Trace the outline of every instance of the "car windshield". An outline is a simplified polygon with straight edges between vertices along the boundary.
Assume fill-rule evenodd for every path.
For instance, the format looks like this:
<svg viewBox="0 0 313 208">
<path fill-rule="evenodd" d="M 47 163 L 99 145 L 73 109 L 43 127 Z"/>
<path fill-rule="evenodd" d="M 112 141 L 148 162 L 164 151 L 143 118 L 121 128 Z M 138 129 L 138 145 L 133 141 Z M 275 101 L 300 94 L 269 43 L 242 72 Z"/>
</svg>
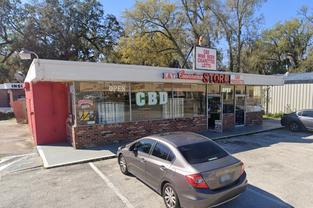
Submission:
<svg viewBox="0 0 313 208">
<path fill-rule="evenodd" d="M 207 142 L 203 142 L 192 144 L 186 145 L 178 147 L 178 149 L 187 161 L 187 162 L 191 164 L 195 164 L 202 163 L 218 159 L 225 157 L 229 154 L 220 147 L 218 145 L 211 141 L 205 141 Z"/>
</svg>

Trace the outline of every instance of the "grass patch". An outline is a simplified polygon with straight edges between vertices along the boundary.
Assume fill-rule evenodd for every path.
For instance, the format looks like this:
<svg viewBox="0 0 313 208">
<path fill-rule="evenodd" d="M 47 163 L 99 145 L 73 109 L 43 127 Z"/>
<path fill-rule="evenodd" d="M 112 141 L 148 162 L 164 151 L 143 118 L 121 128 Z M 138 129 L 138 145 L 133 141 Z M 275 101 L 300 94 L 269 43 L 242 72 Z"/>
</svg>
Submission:
<svg viewBox="0 0 313 208">
<path fill-rule="evenodd" d="M 271 119 L 280 120 L 283 115 L 283 113 L 276 113 L 274 114 L 267 114 L 263 115 L 263 118 L 267 119 Z"/>
</svg>

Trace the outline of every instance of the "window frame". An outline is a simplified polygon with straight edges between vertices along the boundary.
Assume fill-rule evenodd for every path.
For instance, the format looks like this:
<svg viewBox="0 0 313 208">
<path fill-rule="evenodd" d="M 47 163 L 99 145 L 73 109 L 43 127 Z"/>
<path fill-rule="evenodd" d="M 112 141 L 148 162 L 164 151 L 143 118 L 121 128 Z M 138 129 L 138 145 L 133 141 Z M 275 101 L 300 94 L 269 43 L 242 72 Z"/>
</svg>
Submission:
<svg viewBox="0 0 313 208">
<path fill-rule="evenodd" d="M 133 150 L 137 144 L 145 140 L 149 140 L 153 142 L 148 153 L 141 151 L 140 152 L 137 148 L 138 154 L 139 152 L 144 154 L 151 155 L 152 151 L 153 150 L 155 145 L 156 145 L 157 141 L 153 139 L 149 138 L 144 138 L 140 139 L 130 146 L 129 151 L 133 151 Z"/>
<path fill-rule="evenodd" d="M 176 157 L 172 150 L 171 149 L 168 145 L 162 142 L 158 141 L 154 144 L 154 145 L 152 149 L 151 150 L 150 154 L 151 156 L 163 161 L 166 161 L 170 163 L 174 162 L 174 161 Z M 161 158 L 154 155 L 153 154 L 153 150 L 154 152 L 155 148 L 158 144 L 162 145 L 168 149 L 169 151 L 167 155 L 166 159 Z M 172 160 L 168 160 L 168 159 L 171 154 L 173 156 Z"/>
</svg>

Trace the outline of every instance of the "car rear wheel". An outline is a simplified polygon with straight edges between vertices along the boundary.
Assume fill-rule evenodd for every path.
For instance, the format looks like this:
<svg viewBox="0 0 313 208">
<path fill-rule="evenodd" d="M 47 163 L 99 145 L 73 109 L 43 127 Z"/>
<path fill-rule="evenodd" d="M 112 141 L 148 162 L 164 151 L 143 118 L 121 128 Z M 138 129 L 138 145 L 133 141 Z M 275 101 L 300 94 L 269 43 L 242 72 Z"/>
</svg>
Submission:
<svg viewBox="0 0 313 208">
<path fill-rule="evenodd" d="M 129 174 L 126 161 L 123 155 L 120 155 L 119 158 L 119 163 L 120 169 L 123 174 L 127 175 Z"/>
<path fill-rule="evenodd" d="M 300 125 L 296 122 L 292 122 L 290 123 L 289 124 L 289 130 L 295 132 L 300 130 Z"/>
<path fill-rule="evenodd" d="M 163 197 L 165 204 L 167 208 L 180 208 L 180 205 L 178 197 L 176 192 L 172 186 L 172 185 L 168 183 L 164 185 L 163 190 Z"/>
</svg>

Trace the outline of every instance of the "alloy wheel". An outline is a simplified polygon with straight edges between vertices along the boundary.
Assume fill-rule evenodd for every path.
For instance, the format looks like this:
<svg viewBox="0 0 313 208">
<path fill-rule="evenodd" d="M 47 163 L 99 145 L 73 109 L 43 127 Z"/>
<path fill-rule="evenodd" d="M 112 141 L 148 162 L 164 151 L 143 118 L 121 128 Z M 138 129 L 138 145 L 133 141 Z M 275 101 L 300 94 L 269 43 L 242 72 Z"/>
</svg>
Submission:
<svg viewBox="0 0 313 208">
<path fill-rule="evenodd" d="M 173 187 L 167 186 L 164 191 L 164 197 L 166 205 L 169 208 L 175 208 L 176 206 L 176 195 L 173 189 L 171 188 Z"/>
<path fill-rule="evenodd" d="M 127 171 L 127 165 L 124 157 L 122 156 L 121 155 L 119 162 L 120 168 L 122 172 L 122 173 L 126 173 Z"/>
</svg>

